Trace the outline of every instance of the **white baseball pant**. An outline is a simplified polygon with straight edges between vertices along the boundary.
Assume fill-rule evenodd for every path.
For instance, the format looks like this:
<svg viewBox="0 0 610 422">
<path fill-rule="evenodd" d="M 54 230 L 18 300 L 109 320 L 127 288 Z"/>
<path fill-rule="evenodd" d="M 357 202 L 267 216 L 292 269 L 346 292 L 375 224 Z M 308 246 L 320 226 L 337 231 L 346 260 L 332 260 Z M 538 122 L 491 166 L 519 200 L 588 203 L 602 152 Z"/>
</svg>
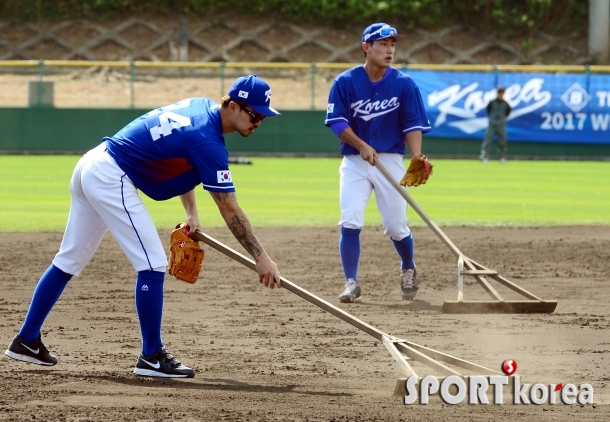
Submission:
<svg viewBox="0 0 610 422">
<path fill-rule="evenodd" d="M 364 225 L 364 215 L 366 206 L 374 189 L 378 211 L 381 213 L 384 233 L 393 240 L 399 241 L 411 234 L 406 216 L 407 204 L 405 200 L 379 170 L 365 161 L 358 155 L 346 155 L 343 159 L 340 169 L 340 196 L 341 218 L 338 225 L 346 228 L 361 229 Z M 378 153 L 378 159 L 396 180 L 401 180 L 406 171 L 404 166 L 402 154 L 393 153 Z"/>
<path fill-rule="evenodd" d="M 84 155 L 75 167 L 70 184 L 71 196 L 70 210 L 67 225 L 59 251 L 53 260 L 53 264 L 64 272 L 78 276 L 94 254 L 107 230 L 111 232 L 137 272 L 151 270 L 165 272 L 167 265 L 167 258 L 154 224 L 133 183 L 106 151 L 105 142 Z"/>
</svg>

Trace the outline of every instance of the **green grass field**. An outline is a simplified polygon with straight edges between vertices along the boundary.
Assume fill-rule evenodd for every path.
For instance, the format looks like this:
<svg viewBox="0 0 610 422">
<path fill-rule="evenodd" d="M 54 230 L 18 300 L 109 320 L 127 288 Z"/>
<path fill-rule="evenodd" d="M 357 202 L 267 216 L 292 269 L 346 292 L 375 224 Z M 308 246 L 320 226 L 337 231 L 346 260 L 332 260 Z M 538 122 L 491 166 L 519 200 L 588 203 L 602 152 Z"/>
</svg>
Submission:
<svg viewBox="0 0 610 422">
<path fill-rule="evenodd" d="M 502 225 L 521 226 L 548 225 L 610 225 L 610 162 L 529 161 L 510 161 L 504 167 L 495 161 L 485 165 L 473 160 L 433 160 L 434 174 L 426 185 L 409 189 L 410 195 L 439 226 L 465 225 L 482 226 Z M 273 158 L 253 157 L 253 165 L 233 165 L 231 169 L 240 204 L 255 226 L 334 226 L 339 219 L 338 190 L 340 158 Z M 64 229 L 69 209 L 69 180 L 78 156 L 0 156 L 0 231 L 60 231 Z M 157 202 L 143 196 L 149 210 L 158 228 L 169 228 L 185 218 L 179 199 Z M 225 225 L 211 197 L 201 188 L 197 188 L 199 214 L 204 227 L 217 227 Z M 377 225 L 381 223 L 373 196 L 367 209 L 366 225 Z M 410 208 L 408 214 L 412 226 L 426 225 Z"/>
</svg>

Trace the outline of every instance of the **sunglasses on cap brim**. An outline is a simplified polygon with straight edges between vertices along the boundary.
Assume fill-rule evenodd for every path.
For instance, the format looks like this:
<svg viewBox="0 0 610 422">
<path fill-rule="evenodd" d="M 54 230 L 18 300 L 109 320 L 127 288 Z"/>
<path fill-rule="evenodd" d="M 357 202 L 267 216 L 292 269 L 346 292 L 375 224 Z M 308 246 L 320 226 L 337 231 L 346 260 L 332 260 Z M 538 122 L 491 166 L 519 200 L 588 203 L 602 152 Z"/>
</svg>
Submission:
<svg viewBox="0 0 610 422">
<path fill-rule="evenodd" d="M 387 25 L 388 26 L 383 26 L 377 30 L 369 34 L 365 35 L 365 42 L 369 39 L 374 35 L 378 34 L 382 37 L 385 38 L 397 35 L 397 30 L 394 28 Z"/>
</svg>

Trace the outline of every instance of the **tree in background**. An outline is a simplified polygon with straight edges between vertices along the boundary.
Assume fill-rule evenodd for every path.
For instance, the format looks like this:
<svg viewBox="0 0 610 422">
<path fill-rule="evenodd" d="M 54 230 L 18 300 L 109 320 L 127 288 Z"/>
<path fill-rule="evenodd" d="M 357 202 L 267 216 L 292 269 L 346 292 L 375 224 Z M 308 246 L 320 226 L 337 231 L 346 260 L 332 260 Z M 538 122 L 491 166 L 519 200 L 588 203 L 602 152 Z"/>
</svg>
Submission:
<svg viewBox="0 0 610 422">
<path fill-rule="evenodd" d="M 513 36 L 518 35 L 531 36 L 539 29 L 553 34 L 567 33 L 587 27 L 589 1 L 575 0 L 471 0 L 467 1 L 433 0 L 262 0 L 247 3 L 242 0 L 25 0 L 3 0 L 0 4 L 0 20 L 25 21 L 58 21 L 75 18 L 108 19 L 136 13 L 162 15 L 210 15 L 238 10 L 245 11 L 251 16 L 273 17 L 294 22 L 309 22 L 326 25 L 360 25 L 374 21 L 386 21 L 398 23 L 405 29 L 412 27 L 423 27 L 432 28 L 455 24 L 469 25 L 482 31 L 500 36 Z"/>
</svg>

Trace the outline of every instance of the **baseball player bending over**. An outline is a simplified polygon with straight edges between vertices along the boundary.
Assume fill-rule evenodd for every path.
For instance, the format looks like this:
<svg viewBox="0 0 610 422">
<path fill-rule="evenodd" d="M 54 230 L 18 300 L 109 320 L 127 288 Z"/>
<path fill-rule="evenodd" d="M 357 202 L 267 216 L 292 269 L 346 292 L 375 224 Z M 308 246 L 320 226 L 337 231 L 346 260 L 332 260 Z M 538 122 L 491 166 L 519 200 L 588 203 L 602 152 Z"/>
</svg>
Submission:
<svg viewBox="0 0 610 422">
<path fill-rule="evenodd" d="M 395 43 L 403 38 L 392 26 L 382 23 L 375 23 L 364 29 L 361 46 L 365 56 L 365 63 L 341 73 L 334 81 L 330 91 L 325 122 L 341 140 L 340 148 L 343 159 L 340 168 L 340 197 L 341 217 L 338 224 L 341 229 L 339 248 L 346 281 L 344 290 L 339 297 L 341 302 L 349 303 L 361 299 L 361 289 L 357 274 L 360 251 L 359 235 L 364 224 L 364 211 L 373 189 L 374 190 L 385 233 L 392 241 L 401 261 L 401 291 L 403 299 L 411 299 L 416 295 L 418 288 L 414 258 L 414 244 L 406 216 L 407 203 L 384 176 L 373 165 L 376 158 L 399 181 L 405 173 L 403 158 L 406 142 L 412 157 L 422 156 L 422 133 L 430 131 L 430 126 L 418 87 L 410 77 L 391 66 L 395 50 Z"/>
<path fill-rule="evenodd" d="M 161 377 L 194 377 L 194 370 L 179 363 L 164 347 L 161 336 L 164 276 L 168 262 L 165 251 L 151 217 L 138 193 L 138 189 L 151 198 L 159 201 L 179 196 L 186 212 L 189 235 L 202 228 L 198 215 L 194 189 L 200 184 L 210 193 L 231 232 L 254 259 L 261 283 L 268 287 L 282 287 L 277 266 L 269 257 L 255 235 L 247 216 L 238 204 L 228 165 L 228 153 L 225 147 L 224 134 L 238 131 L 244 137 L 251 135 L 267 116 L 281 115 L 270 106 L 271 89 L 267 83 L 254 74 L 236 79 L 227 96 L 218 104 L 207 98 L 190 98 L 152 111 L 136 119 L 113 136 L 104 138 L 101 144 L 84 155 L 76 165 L 70 184 L 71 202 L 67 225 L 60 248 L 51 265 L 38 282 L 22 327 L 4 354 L 14 359 L 42 365 L 55 365 L 58 359 L 48 351 L 41 338 L 42 325 L 71 278 L 79 274 L 92 257 L 107 230 L 112 233 L 137 272 L 135 299 L 142 337 L 142 350 L 134 370 L 137 375 Z"/>
</svg>

